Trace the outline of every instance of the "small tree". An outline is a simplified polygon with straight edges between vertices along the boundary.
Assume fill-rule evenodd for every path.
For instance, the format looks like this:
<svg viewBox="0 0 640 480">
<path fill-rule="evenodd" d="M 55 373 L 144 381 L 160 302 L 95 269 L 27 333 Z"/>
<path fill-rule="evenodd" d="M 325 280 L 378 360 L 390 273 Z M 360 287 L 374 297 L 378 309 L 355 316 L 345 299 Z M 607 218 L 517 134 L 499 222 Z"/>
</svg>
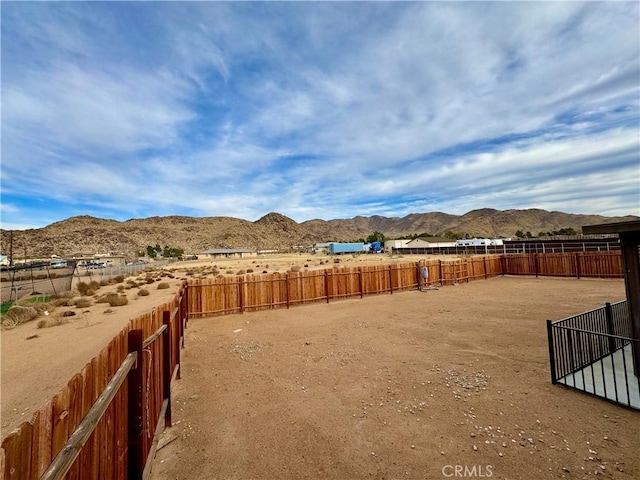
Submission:
<svg viewBox="0 0 640 480">
<path fill-rule="evenodd" d="M 519 238 L 523 238 L 525 236 L 524 232 L 520 231 L 522 230 L 518 230 L 515 232 L 515 236 Z"/>
<path fill-rule="evenodd" d="M 157 255 L 154 247 L 149 245 L 146 250 L 148 258 L 156 258 Z"/>
<path fill-rule="evenodd" d="M 383 233 L 378 231 L 375 231 L 367 237 L 366 242 L 367 243 L 372 243 L 377 241 L 381 243 L 384 243 L 385 239 L 385 237 Z"/>
</svg>

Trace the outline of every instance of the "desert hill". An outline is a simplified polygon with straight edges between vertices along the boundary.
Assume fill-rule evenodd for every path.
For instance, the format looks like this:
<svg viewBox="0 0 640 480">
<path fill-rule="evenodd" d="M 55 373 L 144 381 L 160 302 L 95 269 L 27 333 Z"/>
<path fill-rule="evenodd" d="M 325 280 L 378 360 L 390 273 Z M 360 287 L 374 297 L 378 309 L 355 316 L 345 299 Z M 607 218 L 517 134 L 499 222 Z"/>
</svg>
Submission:
<svg viewBox="0 0 640 480">
<path fill-rule="evenodd" d="M 70 256 L 79 254 L 120 253 L 132 256 L 149 245 L 180 247 L 187 253 L 198 253 L 211 248 L 287 249 L 295 245 L 309 245 L 316 242 L 335 241 L 350 241 L 366 237 L 374 231 L 382 232 L 388 238 L 424 233 L 443 234 L 449 231 L 476 237 L 510 237 L 517 231 L 537 233 L 572 228 L 579 232 L 584 225 L 633 220 L 639 217 L 607 217 L 596 215 L 581 215 L 536 209 L 520 210 L 479 209 L 460 216 L 437 212 L 411 214 L 401 218 L 377 216 L 329 220 L 314 219 L 299 223 L 279 213 L 269 213 L 255 222 L 229 217 L 197 217 L 170 216 L 128 220 L 123 222 L 86 216 L 79 216 L 55 223 L 43 228 L 12 232 L 14 258 L 47 257 L 53 255 Z M 0 230 L 3 255 L 9 254 L 10 230 Z"/>
</svg>

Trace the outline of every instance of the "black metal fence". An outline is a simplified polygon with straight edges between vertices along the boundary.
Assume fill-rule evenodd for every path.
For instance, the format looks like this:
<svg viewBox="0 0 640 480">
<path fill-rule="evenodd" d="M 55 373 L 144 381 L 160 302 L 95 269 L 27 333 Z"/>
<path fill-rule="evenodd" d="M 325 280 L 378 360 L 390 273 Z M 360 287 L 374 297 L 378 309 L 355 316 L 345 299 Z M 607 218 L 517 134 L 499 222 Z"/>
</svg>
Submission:
<svg viewBox="0 0 640 480">
<path fill-rule="evenodd" d="M 626 301 L 613 304 L 607 303 L 602 307 L 554 322 L 547 320 L 551 376 L 552 383 L 565 385 L 615 402 L 619 404 L 640 410 L 640 385 L 638 377 L 634 372 L 633 351 L 633 344 L 640 341 L 632 338 L 631 324 Z"/>
</svg>

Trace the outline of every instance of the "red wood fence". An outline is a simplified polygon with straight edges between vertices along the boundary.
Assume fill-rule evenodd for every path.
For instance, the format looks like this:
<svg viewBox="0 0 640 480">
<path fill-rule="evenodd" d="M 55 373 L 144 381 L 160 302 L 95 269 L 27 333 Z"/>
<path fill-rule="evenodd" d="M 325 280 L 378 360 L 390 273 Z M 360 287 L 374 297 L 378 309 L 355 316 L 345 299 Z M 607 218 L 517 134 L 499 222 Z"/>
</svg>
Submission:
<svg viewBox="0 0 640 480">
<path fill-rule="evenodd" d="M 173 300 L 158 307 L 153 312 L 134 319 L 55 396 L 38 410 L 30 421 L 24 423 L 2 441 L 0 464 L 4 479 L 34 480 L 41 479 L 113 479 L 142 478 L 148 458 L 152 458 L 160 427 L 170 423 L 171 414 L 170 395 L 170 383 L 173 376 L 179 376 L 180 356 L 180 344 L 187 315 L 187 287 L 186 282 Z M 110 391 L 116 373 L 122 377 L 117 387 Z"/>
</svg>

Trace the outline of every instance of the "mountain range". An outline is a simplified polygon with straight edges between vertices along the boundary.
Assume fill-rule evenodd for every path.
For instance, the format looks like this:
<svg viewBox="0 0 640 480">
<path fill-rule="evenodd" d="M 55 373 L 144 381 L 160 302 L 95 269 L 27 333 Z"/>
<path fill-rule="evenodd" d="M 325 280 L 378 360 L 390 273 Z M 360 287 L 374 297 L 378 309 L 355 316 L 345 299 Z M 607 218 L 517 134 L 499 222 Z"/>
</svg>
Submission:
<svg viewBox="0 0 640 480">
<path fill-rule="evenodd" d="M 411 214 L 401 218 L 378 216 L 328 220 L 314 219 L 299 223 L 279 213 L 270 213 L 254 222 L 231 217 L 200 217 L 168 216 L 120 221 L 84 216 L 74 217 L 37 229 L 11 231 L 0 229 L 2 254 L 8 255 L 11 242 L 15 258 L 41 258 L 53 255 L 72 256 L 83 254 L 110 253 L 132 256 L 149 245 L 156 245 L 182 248 L 188 254 L 196 254 L 211 248 L 288 249 L 295 245 L 309 245 L 317 242 L 338 241 L 352 241 L 366 237 L 375 231 L 382 232 L 386 238 L 396 238 L 408 235 L 426 233 L 438 236 L 450 232 L 476 237 L 513 237 L 517 231 L 536 233 L 557 231 L 563 228 L 572 228 L 579 233 L 584 225 L 636 220 L 640 218 L 635 216 L 615 217 L 573 214 L 535 209 L 501 211 L 487 208 L 471 211 L 463 215 L 455 215 L 437 212 Z"/>
</svg>

